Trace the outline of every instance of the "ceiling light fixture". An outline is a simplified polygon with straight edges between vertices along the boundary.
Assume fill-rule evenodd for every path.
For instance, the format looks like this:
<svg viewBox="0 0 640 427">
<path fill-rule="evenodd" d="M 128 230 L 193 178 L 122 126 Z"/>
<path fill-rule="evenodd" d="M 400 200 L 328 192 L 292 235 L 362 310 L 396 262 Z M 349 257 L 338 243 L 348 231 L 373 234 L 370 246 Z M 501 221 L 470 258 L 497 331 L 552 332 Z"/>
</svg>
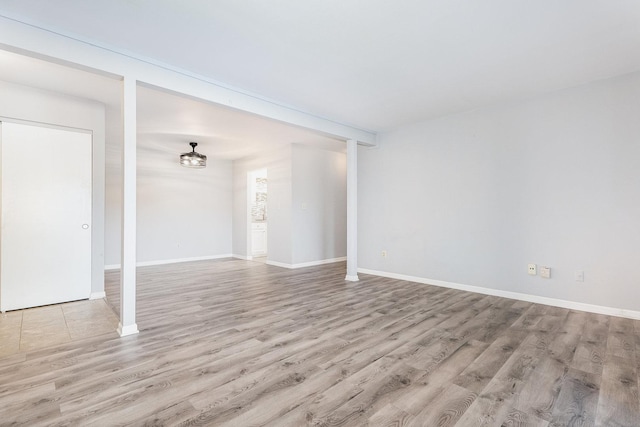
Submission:
<svg viewBox="0 0 640 427">
<path fill-rule="evenodd" d="M 191 142 L 189 143 L 192 148 L 192 152 L 184 153 L 180 155 L 180 164 L 185 167 L 194 168 L 206 168 L 206 162 L 207 158 L 205 155 L 195 152 L 196 142 Z"/>
</svg>

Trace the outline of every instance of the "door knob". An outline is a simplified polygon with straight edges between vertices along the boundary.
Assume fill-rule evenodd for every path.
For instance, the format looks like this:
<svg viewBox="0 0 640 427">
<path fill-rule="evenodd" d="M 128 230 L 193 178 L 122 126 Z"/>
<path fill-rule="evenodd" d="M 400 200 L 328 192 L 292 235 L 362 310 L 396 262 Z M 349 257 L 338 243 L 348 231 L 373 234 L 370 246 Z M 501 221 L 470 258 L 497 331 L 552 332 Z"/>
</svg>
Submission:
<svg viewBox="0 0 640 427">
<path fill-rule="evenodd" d="M 84 229 L 88 229 L 89 227 L 89 225 L 87 224 L 83 224 L 82 227 Z"/>
</svg>

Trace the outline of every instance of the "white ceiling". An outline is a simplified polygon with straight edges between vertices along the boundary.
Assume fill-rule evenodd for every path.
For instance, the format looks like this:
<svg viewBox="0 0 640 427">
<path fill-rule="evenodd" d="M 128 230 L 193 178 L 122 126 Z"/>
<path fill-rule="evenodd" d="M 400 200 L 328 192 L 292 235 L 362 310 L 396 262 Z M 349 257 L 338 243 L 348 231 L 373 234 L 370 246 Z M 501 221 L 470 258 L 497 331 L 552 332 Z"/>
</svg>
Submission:
<svg viewBox="0 0 640 427">
<path fill-rule="evenodd" d="M 374 131 L 390 129 L 409 123 L 640 70 L 640 1 L 634 0 L 314 0 L 237 1 L 233 0 L 0 0 L 0 14 L 136 55 L 184 69 L 322 117 Z"/>
<path fill-rule="evenodd" d="M 255 153 L 294 143 L 302 144 L 335 151 L 346 151 L 344 142 L 258 116 L 240 112 L 225 107 L 196 100 L 146 87 L 139 87 L 137 92 L 139 113 L 137 123 L 139 144 L 163 152 L 171 153 L 192 151 L 187 142 L 193 141 L 198 143 L 197 151 L 219 159 L 234 159 L 249 156 Z"/>
<path fill-rule="evenodd" d="M 344 142 L 340 141 L 306 130 L 228 108 L 147 87 L 138 87 L 138 115 L 137 122 L 138 132 L 139 164 L 140 168 L 155 167 L 161 162 L 177 162 L 178 154 L 191 150 L 187 142 L 194 141 L 199 143 L 197 151 L 215 159 L 231 160 L 245 157 L 293 143 L 303 144 L 334 151 L 345 151 Z M 76 97 L 95 100 L 106 105 L 107 125 L 107 166 L 116 167 L 120 165 L 121 123 L 121 82 L 115 79 L 9 52 L 0 50 L 0 80 L 65 94 Z"/>
</svg>

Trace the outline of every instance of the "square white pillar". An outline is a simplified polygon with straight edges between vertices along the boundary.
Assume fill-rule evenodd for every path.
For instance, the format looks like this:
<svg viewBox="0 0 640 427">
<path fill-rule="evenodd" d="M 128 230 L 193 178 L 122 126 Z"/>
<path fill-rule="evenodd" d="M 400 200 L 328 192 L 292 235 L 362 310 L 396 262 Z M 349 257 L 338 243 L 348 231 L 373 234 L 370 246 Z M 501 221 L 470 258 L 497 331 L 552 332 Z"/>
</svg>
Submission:
<svg viewBox="0 0 640 427">
<path fill-rule="evenodd" d="M 356 140 L 348 140 L 347 143 L 347 272 L 345 280 L 350 281 L 358 281 L 357 268 L 357 152 L 358 146 Z"/>
<path fill-rule="evenodd" d="M 136 172 L 137 165 L 136 154 L 137 125 L 136 98 L 136 79 L 125 76 L 123 83 L 123 97 L 122 108 L 124 135 L 122 157 L 122 188 L 121 245 L 120 310 L 120 321 L 118 327 L 118 333 L 123 336 L 139 333 L 136 322 Z"/>
</svg>

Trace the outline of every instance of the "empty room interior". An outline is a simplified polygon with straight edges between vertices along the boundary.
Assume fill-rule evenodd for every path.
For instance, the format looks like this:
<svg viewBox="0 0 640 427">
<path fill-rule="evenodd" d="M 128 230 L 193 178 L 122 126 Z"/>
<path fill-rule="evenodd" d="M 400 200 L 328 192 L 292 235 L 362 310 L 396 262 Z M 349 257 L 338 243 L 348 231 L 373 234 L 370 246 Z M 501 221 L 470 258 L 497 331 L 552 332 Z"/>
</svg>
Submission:
<svg viewBox="0 0 640 427">
<path fill-rule="evenodd" d="M 0 0 L 0 425 L 433 426 L 640 426 L 640 1 L 518 0 L 296 1 Z"/>
</svg>

